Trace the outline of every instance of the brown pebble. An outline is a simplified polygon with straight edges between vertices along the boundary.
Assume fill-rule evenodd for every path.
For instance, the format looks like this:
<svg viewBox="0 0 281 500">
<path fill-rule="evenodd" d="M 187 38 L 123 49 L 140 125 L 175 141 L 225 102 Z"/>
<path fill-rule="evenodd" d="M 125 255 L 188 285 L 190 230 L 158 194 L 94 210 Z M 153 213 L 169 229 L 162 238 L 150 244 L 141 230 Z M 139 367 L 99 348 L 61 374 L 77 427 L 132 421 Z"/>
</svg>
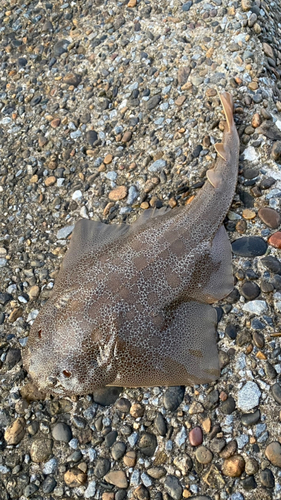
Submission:
<svg viewBox="0 0 281 500">
<path fill-rule="evenodd" d="M 71 487 L 72 488 L 78 487 L 86 483 L 87 479 L 87 475 L 77 467 L 74 467 L 66 472 L 64 475 L 64 480 L 67 486 Z"/>
<path fill-rule="evenodd" d="M 148 490 L 145 486 L 141 484 L 135 489 L 134 493 L 134 497 L 138 499 L 139 500 L 149 500 L 150 498 L 150 494 Z"/>
<path fill-rule="evenodd" d="M 134 467 L 135 465 L 137 456 L 136 455 L 136 451 L 130 450 L 132 451 L 129 451 L 124 455 L 123 460 L 124 464 L 128 467 Z"/>
<path fill-rule="evenodd" d="M 281 446 L 279 442 L 276 441 L 271 443 L 266 447 L 265 454 L 268 459 L 273 465 L 281 468 Z"/>
<path fill-rule="evenodd" d="M 255 113 L 252 118 L 252 122 L 251 123 L 254 128 L 256 128 L 260 126 L 261 124 L 261 115 L 260 117 L 259 113 Z"/>
<path fill-rule="evenodd" d="M 225 460 L 222 467 L 222 473 L 227 476 L 230 477 L 240 477 L 243 472 L 245 468 L 245 462 L 243 457 L 242 456 L 237 454 Z"/>
<path fill-rule="evenodd" d="M 39 147 L 43 147 L 48 143 L 48 139 L 46 137 L 42 136 L 41 135 L 38 139 L 38 143 Z"/>
<path fill-rule="evenodd" d="M 240 233 L 240 234 L 244 234 L 245 233 L 247 228 L 247 224 L 245 220 L 242 219 L 237 222 L 235 228 L 236 226 L 236 231 Z"/>
<path fill-rule="evenodd" d="M 28 293 L 30 300 L 36 300 L 39 295 L 40 291 L 40 290 L 39 286 L 35 285 L 31 287 Z"/>
<path fill-rule="evenodd" d="M 275 210 L 271 208 L 267 207 L 263 207 L 265 208 L 261 208 L 258 212 L 258 215 L 263 222 L 269 227 L 273 229 L 275 229 L 279 227 L 281 221 L 281 217 L 279 213 Z"/>
<path fill-rule="evenodd" d="M 170 198 L 169 203 L 168 203 L 171 208 L 174 208 L 177 204 L 176 200 L 174 198 Z"/>
<path fill-rule="evenodd" d="M 227 393 L 223 391 L 222 390 L 219 396 L 220 400 L 222 401 L 226 401 L 228 397 Z"/>
<path fill-rule="evenodd" d="M 203 440 L 203 434 L 202 429 L 198 426 L 196 427 L 194 427 L 189 433 L 189 440 L 191 445 L 194 446 L 198 446 L 202 444 Z"/>
<path fill-rule="evenodd" d="M 209 433 L 210 432 L 212 423 L 210 418 L 208 416 L 202 423 L 203 430 L 207 433 Z"/>
<path fill-rule="evenodd" d="M 144 209 L 144 210 L 148 209 L 150 205 L 149 204 L 148 202 L 142 202 L 140 206 L 140 208 Z"/>
<path fill-rule="evenodd" d="M 103 161 L 106 165 L 111 163 L 113 159 L 113 156 L 111 154 L 107 154 L 104 159 Z"/>
<path fill-rule="evenodd" d="M 248 84 L 248 88 L 251 90 L 257 90 L 258 88 L 258 83 L 253 81 L 254 82 L 252 82 Z"/>
<path fill-rule="evenodd" d="M 50 124 L 52 128 L 56 128 L 60 125 L 61 121 L 61 119 L 59 118 L 55 118 L 57 119 L 53 119 L 50 123 Z"/>
<path fill-rule="evenodd" d="M 122 489 L 126 489 L 128 485 L 127 479 L 126 475 L 124 471 L 118 470 L 120 471 L 111 471 L 104 476 L 104 479 L 109 483 L 117 487 Z"/>
<path fill-rule="evenodd" d="M 196 451 L 195 454 L 196 458 L 199 463 L 204 464 L 204 465 L 209 463 L 212 461 L 213 455 L 212 453 L 207 447 L 203 446 L 199 446 Z"/>
<path fill-rule="evenodd" d="M 256 330 L 253 334 L 253 341 L 256 346 L 257 347 L 262 349 L 263 348 L 264 348 L 265 343 L 264 336 L 263 334 L 257 331 Z"/>
<path fill-rule="evenodd" d="M 130 411 L 131 416 L 133 416 L 135 418 L 142 417 L 144 414 L 145 409 L 144 408 L 141 404 L 137 403 L 136 403 L 132 405 Z"/>
<path fill-rule="evenodd" d="M 108 196 L 110 200 L 114 201 L 118 201 L 124 199 L 127 195 L 127 187 L 125 186 L 121 186 L 117 187 L 111 191 L 110 192 Z"/>
<path fill-rule="evenodd" d="M 242 217 L 246 220 L 251 220 L 255 218 L 256 217 L 256 213 L 252 210 L 248 209 L 244 209 L 242 213 Z"/>
<path fill-rule="evenodd" d="M 80 83 L 82 78 L 81 79 L 81 75 L 73 73 L 68 73 L 70 74 L 65 75 L 63 79 L 63 82 L 71 86 L 77 87 Z"/>
<path fill-rule="evenodd" d="M 127 5 L 128 8 L 132 8 L 136 6 L 137 4 L 137 0 L 129 0 L 128 4 Z"/>
<path fill-rule="evenodd" d="M 36 184 L 38 181 L 38 175 L 36 174 L 34 175 L 30 178 L 30 183 L 32 184 Z"/>
<path fill-rule="evenodd" d="M 237 449 L 237 441 L 235 440 L 231 440 L 233 441 L 228 442 L 224 449 L 220 452 L 220 457 L 226 459 L 230 458 L 230 457 L 236 453 Z"/>
<path fill-rule="evenodd" d="M 18 307 L 18 308 L 13 309 L 9 316 L 9 320 L 11 323 L 15 322 L 18 318 L 22 316 L 23 311 L 22 308 Z"/>
<path fill-rule="evenodd" d="M 57 180 L 55 176 L 50 176 L 46 177 L 45 181 L 45 185 L 48 187 L 54 185 L 56 183 L 56 179 Z"/>
<path fill-rule="evenodd" d="M 186 99 L 186 96 L 182 95 L 183 96 L 179 96 L 175 101 L 175 103 L 177 106 L 181 106 L 185 101 Z"/>
<path fill-rule="evenodd" d="M 4 436 L 5 442 L 6 440 L 7 445 L 16 445 L 21 441 L 24 436 L 25 432 L 25 422 L 24 418 L 17 418 L 6 430 Z"/>
<path fill-rule="evenodd" d="M 114 500 L 115 496 L 115 493 L 113 492 L 104 492 L 102 495 L 102 500 Z"/>
<path fill-rule="evenodd" d="M 132 132 L 130 131 L 126 131 L 123 135 L 121 141 L 124 143 L 129 142 L 131 140 L 132 136 Z"/>
<path fill-rule="evenodd" d="M 270 236 L 268 240 L 268 243 L 272 246 L 279 249 L 281 248 L 281 232 L 279 231 Z"/>
<path fill-rule="evenodd" d="M 166 470 L 162 467 L 154 467 L 147 469 L 147 471 L 148 475 L 155 479 L 159 479 L 165 475 L 166 475 Z"/>
<path fill-rule="evenodd" d="M 263 352 L 259 351 L 258 351 L 256 355 L 257 358 L 261 360 L 266 360 L 267 358 L 267 357 Z"/>
</svg>

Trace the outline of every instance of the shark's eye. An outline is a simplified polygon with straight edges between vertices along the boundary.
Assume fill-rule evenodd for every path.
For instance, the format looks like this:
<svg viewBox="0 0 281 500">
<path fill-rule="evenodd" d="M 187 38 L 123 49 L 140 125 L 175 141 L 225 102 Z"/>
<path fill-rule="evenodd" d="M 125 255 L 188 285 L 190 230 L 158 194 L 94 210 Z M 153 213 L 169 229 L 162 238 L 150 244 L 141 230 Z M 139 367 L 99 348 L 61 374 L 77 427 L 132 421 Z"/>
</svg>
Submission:
<svg viewBox="0 0 281 500">
<path fill-rule="evenodd" d="M 63 370 L 62 372 L 63 374 L 66 378 L 70 378 L 72 374 L 67 370 Z"/>
<path fill-rule="evenodd" d="M 40 328 L 38 331 L 38 338 L 41 339 L 42 337 L 42 331 Z"/>
</svg>

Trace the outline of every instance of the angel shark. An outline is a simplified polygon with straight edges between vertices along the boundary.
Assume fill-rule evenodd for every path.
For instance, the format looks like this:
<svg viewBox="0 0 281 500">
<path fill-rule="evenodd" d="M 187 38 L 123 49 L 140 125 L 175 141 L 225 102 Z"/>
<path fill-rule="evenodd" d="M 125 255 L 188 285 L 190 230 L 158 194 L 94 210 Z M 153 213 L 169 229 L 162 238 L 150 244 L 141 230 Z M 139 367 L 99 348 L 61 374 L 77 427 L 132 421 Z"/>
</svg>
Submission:
<svg viewBox="0 0 281 500">
<path fill-rule="evenodd" d="M 82 395 L 104 386 L 130 386 L 191 385 L 215 381 L 220 375 L 216 338 L 217 313 L 211 304 L 228 295 L 234 287 L 231 260 L 231 247 L 223 222 L 234 196 L 238 174 L 239 140 L 233 117 L 233 102 L 230 94 L 224 93 L 219 96 L 227 119 L 222 143 L 216 145 L 217 159 L 214 168 L 208 171 L 206 182 L 191 204 L 168 211 L 146 210 L 134 224 L 111 225 L 84 219 L 77 222 L 51 296 L 33 323 L 23 357 L 25 368 L 38 388 L 43 392 L 58 395 Z"/>
</svg>

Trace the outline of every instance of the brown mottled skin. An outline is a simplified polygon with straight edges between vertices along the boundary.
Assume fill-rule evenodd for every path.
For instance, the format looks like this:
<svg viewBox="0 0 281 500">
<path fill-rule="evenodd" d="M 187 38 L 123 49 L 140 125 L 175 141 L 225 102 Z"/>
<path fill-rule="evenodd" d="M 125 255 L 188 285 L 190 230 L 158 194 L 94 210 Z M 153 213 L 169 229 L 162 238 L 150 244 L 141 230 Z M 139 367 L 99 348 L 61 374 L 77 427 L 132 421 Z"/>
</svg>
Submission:
<svg viewBox="0 0 281 500">
<path fill-rule="evenodd" d="M 216 310 L 209 305 L 230 293 L 233 287 L 230 244 L 223 223 L 234 195 L 238 172 L 239 140 L 233 117 L 232 97 L 227 93 L 220 95 L 227 121 L 222 144 L 216 145 L 218 156 L 214 169 L 208 171 L 205 184 L 190 205 L 169 211 L 145 211 L 133 225 L 110 225 L 88 220 L 81 220 L 76 224 L 69 249 L 65 257 L 52 294 L 33 324 L 24 356 L 24 365 L 39 390 L 58 395 L 86 394 L 106 385 L 123 386 L 187 385 L 211 382 L 220 377 L 216 340 Z"/>
</svg>

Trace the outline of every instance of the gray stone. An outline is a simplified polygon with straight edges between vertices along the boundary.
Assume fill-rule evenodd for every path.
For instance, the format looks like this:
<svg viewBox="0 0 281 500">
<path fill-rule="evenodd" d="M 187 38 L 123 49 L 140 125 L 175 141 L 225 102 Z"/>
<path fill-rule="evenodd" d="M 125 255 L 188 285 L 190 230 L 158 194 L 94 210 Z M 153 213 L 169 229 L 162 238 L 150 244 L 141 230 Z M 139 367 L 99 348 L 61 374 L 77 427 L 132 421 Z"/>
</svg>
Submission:
<svg viewBox="0 0 281 500">
<path fill-rule="evenodd" d="M 64 442 L 68 443 L 72 438 L 72 433 L 71 429 L 66 423 L 62 422 L 60 422 L 55 425 L 52 431 L 52 436 L 53 436 L 55 440 Z"/>
<path fill-rule="evenodd" d="M 66 239 L 72 232 L 74 228 L 74 225 L 69 225 L 71 226 L 66 226 L 62 228 L 58 231 L 56 236 L 57 236 L 58 239 Z"/>
<path fill-rule="evenodd" d="M 163 169 L 166 165 L 166 161 L 162 159 L 158 159 L 149 166 L 148 169 L 151 172 L 157 172 Z"/>
<path fill-rule="evenodd" d="M 177 477 L 170 474 L 166 476 L 164 484 L 165 488 L 171 497 L 175 500 L 180 500 L 182 496 L 182 493 L 183 489 L 179 480 Z"/>
</svg>

